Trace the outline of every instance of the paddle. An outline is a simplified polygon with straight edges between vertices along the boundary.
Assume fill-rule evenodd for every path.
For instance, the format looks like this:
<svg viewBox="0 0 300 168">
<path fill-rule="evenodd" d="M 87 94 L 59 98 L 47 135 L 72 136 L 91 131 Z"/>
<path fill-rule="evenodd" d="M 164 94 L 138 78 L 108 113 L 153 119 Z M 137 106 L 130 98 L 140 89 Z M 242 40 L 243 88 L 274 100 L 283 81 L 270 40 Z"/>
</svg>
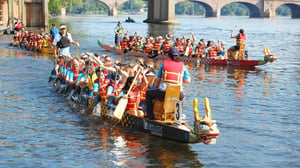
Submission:
<svg viewBox="0 0 300 168">
<path fill-rule="evenodd" d="M 126 108 L 128 101 L 128 96 L 133 86 L 133 85 L 135 82 L 140 73 L 141 70 L 139 69 L 135 77 L 132 82 L 130 87 L 126 95 L 127 98 L 123 98 L 123 96 L 119 101 L 118 105 L 117 105 L 115 110 L 114 113 L 114 117 L 120 120 L 122 118 Z"/>
<path fill-rule="evenodd" d="M 76 55 L 74 56 L 78 57 L 78 44 L 76 47 Z"/>
</svg>

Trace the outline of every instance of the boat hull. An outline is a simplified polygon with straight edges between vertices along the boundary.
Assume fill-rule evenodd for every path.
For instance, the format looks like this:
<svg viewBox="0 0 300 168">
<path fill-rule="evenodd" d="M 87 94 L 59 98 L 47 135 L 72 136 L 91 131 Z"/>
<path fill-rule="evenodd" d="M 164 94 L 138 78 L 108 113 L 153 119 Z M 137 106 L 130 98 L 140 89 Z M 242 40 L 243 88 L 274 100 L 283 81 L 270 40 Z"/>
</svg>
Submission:
<svg viewBox="0 0 300 168">
<path fill-rule="evenodd" d="M 102 119 L 111 121 L 117 124 L 119 124 L 125 127 L 134 129 L 138 130 L 154 135 L 164 138 L 180 142 L 189 143 L 194 143 L 201 142 L 199 136 L 194 132 L 192 127 L 187 125 L 186 123 L 176 124 L 170 124 L 155 120 L 150 120 L 146 118 L 136 116 L 125 112 L 123 116 L 120 120 L 108 114 L 107 104 L 98 103 L 95 107 L 94 104 L 94 98 L 88 98 L 87 103 L 83 103 L 82 99 L 87 99 L 80 95 L 78 99 L 78 103 L 71 101 L 72 104 L 71 107 L 76 108 L 84 109 L 85 113 L 91 118 L 95 120 L 102 120 Z M 56 91 L 60 94 L 62 89 L 63 91 L 63 86 L 59 79 L 55 79 L 53 85 L 52 91 Z"/>
<path fill-rule="evenodd" d="M 42 47 L 41 49 L 41 53 L 44 54 L 54 54 L 55 51 L 54 48 L 46 48 Z"/>
<path fill-rule="evenodd" d="M 204 64 L 215 65 L 228 66 L 226 65 L 235 66 L 254 66 L 263 65 L 267 63 L 269 61 L 261 60 L 233 60 L 223 59 L 203 58 L 199 58 L 183 56 L 179 58 L 182 60 L 180 61 L 187 62 L 192 62 Z M 142 57 L 147 58 L 148 56 L 148 54 L 139 52 L 129 51 L 126 53 L 119 49 L 115 49 L 115 47 L 113 46 L 101 44 L 103 43 L 99 40 L 98 41 L 98 45 L 102 48 L 109 52 L 111 52 L 117 54 L 123 54 L 127 56 Z M 154 59 L 166 59 L 169 57 L 166 55 L 159 55 Z"/>
</svg>

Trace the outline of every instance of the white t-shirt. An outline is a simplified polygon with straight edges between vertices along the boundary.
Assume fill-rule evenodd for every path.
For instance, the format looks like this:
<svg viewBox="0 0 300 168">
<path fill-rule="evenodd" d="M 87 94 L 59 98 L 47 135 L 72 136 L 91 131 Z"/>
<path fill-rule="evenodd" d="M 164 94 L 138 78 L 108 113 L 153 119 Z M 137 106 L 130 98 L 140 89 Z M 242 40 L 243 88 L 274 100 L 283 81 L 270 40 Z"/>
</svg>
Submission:
<svg viewBox="0 0 300 168">
<path fill-rule="evenodd" d="M 66 48 L 61 48 L 59 52 L 59 55 L 64 54 L 70 56 L 70 47 L 64 47 Z M 56 46 L 59 41 L 60 41 L 62 37 L 59 32 L 54 38 L 53 42 L 53 46 L 54 45 Z M 72 43 L 73 41 L 72 37 L 70 33 L 67 33 L 67 36 L 70 42 Z"/>
</svg>

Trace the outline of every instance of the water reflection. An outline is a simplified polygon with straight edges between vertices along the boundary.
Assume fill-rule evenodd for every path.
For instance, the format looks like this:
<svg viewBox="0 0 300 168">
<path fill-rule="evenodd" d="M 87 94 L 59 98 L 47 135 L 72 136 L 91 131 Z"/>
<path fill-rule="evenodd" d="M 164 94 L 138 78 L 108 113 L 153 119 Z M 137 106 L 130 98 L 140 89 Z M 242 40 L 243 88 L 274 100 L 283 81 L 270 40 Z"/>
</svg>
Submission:
<svg viewBox="0 0 300 168">
<path fill-rule="evenodd" d="M 163 35 L 169 34 L 173 35 L 174 33 L 175 25 L 165 25 L 161 24 L 163 25 L 157 24 L 148 24 L 148 35 L 154 37 L 161 36 L 165 36 Z"/>
<path fill-rule="evenodd" d="M 157 167 L 201 167 L 204 165 L 199 162 L 197 153 L 191 150 L 189 145 L 163 139 L 144 133 L 136 132 L 131 129 L 124 128 L 109 121 L 105 121 L 101 120 L 96 122 L 83 122 L 82 126 L 86 127 L 87 131 L 86 138 L 89 143 L 89 149 L 95 151 L 110 151 L 109 154 L 110 156 L 106 158 L 108 160 L 102 160 L 103 163 L 108 162 L 113 162 L 114 166 L 128 167 L 145 167 L 145 165 Z"/>
</svg>

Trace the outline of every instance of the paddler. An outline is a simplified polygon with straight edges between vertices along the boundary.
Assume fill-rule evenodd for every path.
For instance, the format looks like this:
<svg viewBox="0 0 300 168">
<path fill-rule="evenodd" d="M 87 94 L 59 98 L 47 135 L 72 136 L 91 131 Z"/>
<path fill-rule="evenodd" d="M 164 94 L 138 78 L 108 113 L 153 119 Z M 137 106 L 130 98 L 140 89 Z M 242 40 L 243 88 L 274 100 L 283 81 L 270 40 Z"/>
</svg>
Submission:
<svg viewBox="0 0 300 168">
<path fill-rule="evenodd" d="M 155 88 L 149 88 L 146 92 L 146 100 L 147 118 L 154 120 L 153 108 L 153 99 L 156 99 L 163 100 L 165 95 L 166 87 L 168 85 L 181 85 L 180 100 L 183 100 L 184 96 L 184 94 L 182 91 L 182 83 L 190 83 L 191 81 L 190 75 L 187 69 L 184 65 L 184 63 L 180 61 L 180 57 L 179 59 L 180 54 L 177 48 L 173 47 L 172 46 L 168 52 L 169 59 L 165 60 L 164 61 L 162 65 L 161 65 L 157 74 L 157 79 L 155 84 Z"/>
<path fill-rule="evenodd" d="M 236 45 L 228 49 L 228 57 L 231 57 L 232 60 L 232 56 L 233 52 L 234 52 L 238 51 L 237 55 L 233 56 L 233 59 L 236 59 L 243 60 L 244 53 L 246 41 L 246 37 L 244 33 L 244 29 L 240 29 L 239 32 L 239 34 L 235 35 L 233 35 L 233 29 L 231 32 L 231 38 L 235 38 L 236 40 Z"/>
<path fill-rule="evenodd" d="M 56 51 L 60 52 L 59 53 L 59 55 L 63 54 L 67 56 L 70 56 L 70 45 L 72 44 L 77 46 L 78 48 L 80 43 L 73 41 L 71 34 L 67 32 L 67 26 L 63 24 L 62 24 L 59 29 L 59 33 L 55 36 L 53 41 L 53 45 L 56 46 Z"/>
</svg>

